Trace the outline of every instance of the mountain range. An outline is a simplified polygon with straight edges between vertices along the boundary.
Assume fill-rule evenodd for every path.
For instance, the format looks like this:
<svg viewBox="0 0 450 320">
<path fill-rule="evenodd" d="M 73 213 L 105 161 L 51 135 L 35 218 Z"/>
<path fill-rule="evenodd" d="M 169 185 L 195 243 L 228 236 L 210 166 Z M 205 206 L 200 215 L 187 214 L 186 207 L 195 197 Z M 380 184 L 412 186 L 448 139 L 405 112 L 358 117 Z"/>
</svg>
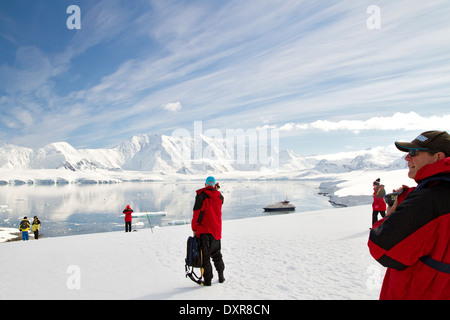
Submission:
<svg viewBox="0 0 450 320">
<path fill-rule="evenodd" d="M 293 173 L 305 172 L 336 173 L 373 169 L 391 170 L 405 168 L 406 164 L 398 150 L 392 147 L 380 147 L 354 152 L 345 152 L 338 154 L 302 157 L 289 150 L 279 150 L 270 146 L 263 150 L 252 149 L 248 144 L 243 148 L 235 143 L 230 144 L 223 140 L 199 135 L 192 138 L 142 134 L 137 135 L 113 148 L 99 149 L 77 149 L 65 142 L 52 143 L 41 148 L 35 149 L 12 145 L 0 146 L 0 175 L 7 175 L 9 179 L 0 178 L 0 183 L 5 184 L 20 180 L 24 182 L 27 172 L 47 172 L 55 170 L 61 176 L 63 172 L 71 173 L 69 180 L 83 180 L 90 174 L 115 177 L 111 179 L 124 180 L 125 173 L 136 172 L 165 176 L 169 175 L 188 176 L 210 174 L 231 173 L 244 175 L 250 172 Z M 260 155 L 252 158 L 252 152 Z"/>
</svg>

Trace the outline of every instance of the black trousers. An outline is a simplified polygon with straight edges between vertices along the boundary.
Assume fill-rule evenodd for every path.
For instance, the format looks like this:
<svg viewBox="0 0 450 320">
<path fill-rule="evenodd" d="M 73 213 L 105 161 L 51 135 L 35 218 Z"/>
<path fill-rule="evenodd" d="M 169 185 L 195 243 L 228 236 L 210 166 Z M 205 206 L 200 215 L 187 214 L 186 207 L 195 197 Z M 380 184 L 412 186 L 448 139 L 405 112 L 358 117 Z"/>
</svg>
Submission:
<svg viewBox="0 0 450 320">
<path fill-rule="evenodd" d="M 131 221 L 129 222 L 125 222 L 125 232 L 131 232 Z"/>
<path fill-rule="evenodd" d="M 211 282 L 213 276 L 213 272 L 211 262 L 211 258 L 218 273 L 224 272 L 225 266 L 222 258 L 221 249 L 221 241 L 216 239 L 210 234 L 201 234 L 200 239 L 203 257 L 203 265 L 204 271 L 203 276 L 206 283 Z"/>
<path fill-rule="evenodd" d="M 372 216 L 372 225 L 376 223 L 378 220 L 378 214 L 379 212 L 383 219 L 386 215 L 386 212 L 384 211 L 373 211 Z"/>
</svg>

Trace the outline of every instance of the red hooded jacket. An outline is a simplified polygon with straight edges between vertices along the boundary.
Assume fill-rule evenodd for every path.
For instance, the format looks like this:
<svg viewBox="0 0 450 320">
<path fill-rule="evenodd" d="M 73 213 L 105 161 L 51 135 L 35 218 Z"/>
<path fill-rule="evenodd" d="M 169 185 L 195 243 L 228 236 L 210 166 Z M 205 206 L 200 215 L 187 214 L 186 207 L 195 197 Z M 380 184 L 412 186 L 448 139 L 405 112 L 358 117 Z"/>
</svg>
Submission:
<svg viewBox="0 0 450 320">
<path fill-rule="evenodd" d="M 125 222 L 132 222 L 132 215 L 133 211 L 128 204 L 127 206 L 123 212 L 124 215 L 125 213 L 125 219 L 124 217 Z"/>
<path fill-rule="evenodd" d="M 450 274 L 436 269 L 423 262 L 422 257 L 428 256 L 441 263 L 450 264 L 450 181 L 450 157 L 422 167 L 416 174 L 416 181 L 419 187 L 406 189 L 399 197 L 399 204 L 395 212 L 374 224 L 370 234 L 368 245 L 371 255 L 380 263 L 387 268 L 380 295 L 380 299 L 406 299 L 410 300 L 423 299 L 450 299 Z"/>
<path fill-rule="evenodd" d="M 207 188 L 200 189 L 196 191 L 196 198 L 193 210 L 193 218 L 191 223 L 192 229 L 198 238 L 202 234 L 212 234 L 216 240 L 220 240 L 222 236 L 222 206 L 224 199 L 221 193 L 212 187 L 205 187 Z"/>
<path fill-rule="evenodd" d="M 372 208 L 375 211 L 386 211 L 386 204 L 384 200 L 384 195 L 386 194 L 384 189 L 384 185 L 381 185 L 374 188 Z"/>
</svg>

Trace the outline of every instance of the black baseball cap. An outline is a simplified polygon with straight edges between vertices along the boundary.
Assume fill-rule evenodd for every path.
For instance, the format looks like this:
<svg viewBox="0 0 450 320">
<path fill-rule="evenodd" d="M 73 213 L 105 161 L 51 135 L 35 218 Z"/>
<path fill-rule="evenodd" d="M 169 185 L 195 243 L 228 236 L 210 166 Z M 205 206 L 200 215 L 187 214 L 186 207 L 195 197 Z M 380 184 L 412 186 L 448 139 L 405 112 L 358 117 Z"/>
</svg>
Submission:
<svg viewBox="0 0 450 320">
<path fill-rule="evenodd" d="M 447 158 L 450 156 L 450 135 L 445 131 L 426 131 L 421 134 L 412 141 L 410 142 L 395 142 L 396 147 L 401 151 L 408 152 L 412 149 L 421 149 L 425 151 L 443 152 Z"/>
</svg>

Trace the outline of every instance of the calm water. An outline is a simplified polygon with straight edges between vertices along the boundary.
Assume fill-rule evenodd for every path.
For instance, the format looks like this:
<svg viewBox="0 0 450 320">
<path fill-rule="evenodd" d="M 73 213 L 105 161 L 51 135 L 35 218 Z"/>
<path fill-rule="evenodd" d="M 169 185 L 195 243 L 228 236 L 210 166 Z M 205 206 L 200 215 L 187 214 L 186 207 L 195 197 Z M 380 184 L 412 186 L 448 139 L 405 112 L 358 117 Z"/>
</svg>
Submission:
<svg viewBox="0 0 450 320">
<path fill-rule="evenodd" d="M 127 183 L 104 185 L 24 186 L 0 186 L 0 226 L 16 228 L 25 215 L 31 222 L 33 216 L 37 215 L 42 224 L 40 233 L 45 237 L 52 237 L 78 234 L 124 230 L 123 210 L 128 203 L 135 212 L 156 211 L 165 211 L 168 216 L 160 218 L 151 218 L 152 226 L 167 226 L 191 219 L 196 190 L 202 187 L 202 181 L 170 183 L 157 182 L 145 183 Z M 223 210 L 223 220 L 270 215 L 262 210 L 265 205 L 283 200 L 287 198 L 296 206 L 296 211 L 289 214 L 301 214 L 301 212 L 331 208 L 328 198 L 318 194 L 319 182 L 309 181 L 222 181 L 221 190 L 225 199 Z M 136 228 L 149 228 L 149 223 L 146 217 L 133 219 Z"/>
</svg>

